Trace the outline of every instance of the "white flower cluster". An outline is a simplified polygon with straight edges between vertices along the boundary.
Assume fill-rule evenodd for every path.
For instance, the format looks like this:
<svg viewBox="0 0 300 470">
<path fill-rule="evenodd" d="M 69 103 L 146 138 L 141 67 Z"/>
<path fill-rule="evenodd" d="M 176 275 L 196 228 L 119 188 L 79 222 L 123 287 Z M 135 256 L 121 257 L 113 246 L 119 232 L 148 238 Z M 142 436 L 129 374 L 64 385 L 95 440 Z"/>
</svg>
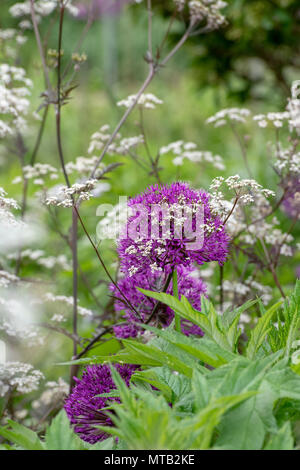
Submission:
<svg viewBox="0 0 300 470">
<path fill-rule="evenodd" d="M 279 222 L 275 216 L 267 223 L 266 218 L 272 211 L 271 205 L 266 198 L 275 196 L 274 192 L 264 188 L 254 180 L 241 180 L 239 176 L 235 175 L 226 179 L 219 177 L 214 180 L 210 188 L 213 192 L 210 201 L 210 205 L 212 212 L 225 219 L 231 214 L 226 224 L 227 232 L 233 237 L 239 236 L 239 241 L 244 244 L 252 246 L 260 240 L 264 240 L 266 244 L 272 246 L 279 255 L 288 256 L 292 256 L 293 252 L 290 245 L 294 239 L 291 234 L 285 233 L 278 229 Z M 226 189 L 234 192 L 234 197 L 228 200 L 220 189 L 222 185 L 225 185 Z M 246 216 L 243 206 L 251 204 L 251 207 Z"/>
<path fill-rule="evenodd" d="M 37 163 L 33 166 L 27 165 L 23 167 L 23 175 L 24 179 L 28 180 L 33 179 L 33 183 L 36 185 L 43 186 L 45 183 L 45 178 L 48 177 L 52 180 L 56 180 L 58 177 L 58 170 L 52 166 L 48 164 Z M 13 180 L 13 184 L 16 184 L 22 182 L 22 177 L 17 177 Z"/>
<path fill-rule="evenodd" d="M 0 363 L 0 397 L 4 397 L 8 392 L 12 392 L 14 391 L 21 394 L 25 394 L 30 393 L 38 389 L 40 382 L 44 377 L 42 373 L 38 370 L 35 370 L 32 365 L 24 363 L 18 362 L 8 362 L 6 363 Z"/>
<path fill-rule="evenodd" d="M 243 179 L 238 175 L 233 175 L 224 180 L 225 186 L 226 184 L 229 190 L 233 190 L 236 194 L 243 195 L 248 192 L 254 194 L 260 193 L 267 197 L 274 197 L 275 195 L 274 191 L 269 190 L 264 188 L 256 181 L 252 179 Z M 244 203 L 253 202 L 253 200 L 248 201 L 248 198 Z M 220 182 L 220 178 L 217 184 L 217 187 Z"/>
<path fill-rule="evenodd" d="M 286 256 L 292 256 L 292 252 L 291 248 L 287 244 L 292 242 L 295 238 L 290 234 L 288 234 L 283 232 L 279 229 L 278 228 L 274 228 L 274 229 L 268 231 L 264 234 L 266 243 L 273 246 L 280 245 L 281 247 L 281 253 L 279 254 L 282 254 Z"/>
<path fill-rule="evenodd" d="M 108 147 L 107 152 L 110 155 L 118 154 L 119 155 L 125 155 L 129 153 L 133 149 L 144 142 L 143 136 L 141 135 L 128 138 L 122 138 L 120 133 L 116 137 L 113 143 Z M 104 125 L 96 132 L 91 136 L 88 152 L 90 154 L 96 151 L 101 151 L 106 144 L 109 139 L 110 139 L 111 135 L 109 131 L 110 127 L 109 125 Z M 96 159 L 97 162 L 98 157 L 91 157 Z"/>
<path fill-rule="evenodd" d="M 250 212 L 248 222 L 245 221 L 245 215 L 244 218 L 244 231 L 240 236 L 239 240 L 249 246 L 253 245 L 260 240 L 264 240 L 264 242 L 272 247 L 277 255 L 288 256 L 293 256 L 293 250 L 290 245 L 294 240 L 293 235 L 283 232 L 278 228 L 279 222 L 277 218 L 273 217 L 271 221 L 267 222 L 264 218 L 270 211 L 265 215 L 265 206 L 261 205 L 258 200 Z M 240 220 L 242 220 L 242 214 L 240 214 Z"/>
<path fill-rule="evenodd" d="M 83 183 L 76 183 L 69 187 L 65 186 L 60 186 L 58 189 L 57 195 L 51 195 L 47 197 L 45 201 L 46 205 L 51 205 L 61 207 L 72 207 L 75 201 L 74 197 L 76 196 L 76 202 L 80 202 L 88 200 L 93 196 L 90 190 L 94 189 L 98 181 L 92 178 L 91 180 L 87 180 Z"/>
<path fill-rule="evenodd" d="M 19 205 L 18 204 L 14 199 L 5 197 L 7 194 L 5 190 L 1 187 L 0 188 L 0 209 L 5 209 L 9 210 L 14 209 L 19 209 Z"/>
<path fill-rule="evenodd" d="M 4 57 L 6 58 L 15 60 L 17 57 L 17 52 L 18 48 L 24 44 L 28 40 L 21 32 L 16 29 L 9 28 L 7 29 L 0 29 L 0 46 Z"/>
<path fill-rule="evenodd" d="M 59 407 L 63 405 L 64 398 L 68 395 L 69 391 L 69 385 L 60 377 L 57 382 L 53 381 L 50 381 L 45 384 L 45 389 L 39 398 L 39 399 L 33 401 L 32 404 L 33 409 L 40 411 L 42 409 L 51 407 Z"/>
<path fill-rule="evenodd" d="M 299 137 L 300 135 L 300 80 L 298 80 L 293 82 L 291 89 L 291 97 L 288 99 L 288 103 L 286 107 L 286 111 L 282 112 L 270 112 L 266 114 L 259 114 L 254 116 L 252 120 L 256 121 L 261 128 L 266 128 L 270 125 L 278 129 L 283 127 L 284 123 L 288 123 L 290 132 L 296 131 Z"/>
<path fill-rule="evenodd" d="M 270 112 L 266 114 L 259 114 L 254 116 L 252 119 L 258 123 L 259 127 L 264 128 L 268 127 L 268 125 L 274 126 L 276 128 L 280 128 L 283 126 L 284 122 L 288 120 L 290 116 L 288 112 Z"/>
<path fill-rule="evenodd" d="M 185 159 L 186 159 L 194 163 L 200 163 L 205 162 L 210 163 L 219 170 L 224 170 L 225 168 L 222 157 L 218 155 L 214 155 L 208 151 L 201 151 L 197 150 L 197 145 L 191 141 L 186 143 L 181 140 L 179 140 L 161 148 L 159 152 L 162 155 L 171 153 L 176 157 L 173 159 L 173 163 L 175 166 L 179 166 L 183 165 Z"/>
<path fill-rule="evenodd" d="M 82 176 L 91 174 L 98 160 L 98 156 L 93 156 L 89 158 L 87 158 L 83 156 L 80 156 L 76 158 L 75 162 L 70 162 L 66 163 L 65 167 L 67 174 L 71 174 L 75 172 Z M 103 163 L 100 163 L 99 168 L 101 171 L 105 167 Z"/>
<path fill-rule="evenodd" d="M 35 263 L 48 269 L 52 269 L 58 267 L 62 269 L 67 271 L 71 270 L 71 265 L 67 258 L 64 254 L 56 256 L 45 256 L 46 254 L 44 250 L 37 250 L 27 249 L 17 253 L 10 253 L 7 257 L 8 259 L 15 260 L 20 257 L 23 261 L 23 263 L 27 259 L 35 262 Z M 0 284 L 1 286 L 1 279 Z"/>
<path fill-rule="evenodd" d="M 0 119 L 0 138 L 3 138 L 13 133 L 15 129 L 22 131 L 27 126 L 24 118 L 27 115 L 30 103 L 26 96 L 30 95 L 29 89 L 32 85 L 31 80 L 27 78 L 24 69 L 6 64 L 0 64 L 0 116 L 4 119 Z"/>
<path fill-rule="evenodd" d="M 23 228 L 24 223 L 16 219 L 14 215 L 11 211 L 13 209 L 20 209 L 17 203 L 14 199 L 6 197 L 7 193 L 1 186 L 0 188 L 0 235 L 4 234 L 8 228 L 15 229 Z M 1 247 L 1 242 L 0 245 Z"/>
<path fill-rule="evenodd" d="M 251 287 L 252 291 L 256 292 L 257 294 L 261 299 L 264 305 L 268 305 L 272 299 L 272 289 L 270 286 L 264 285 L 256 281 L 251 276 L 245 280 L 245 284 Z"/>
<path fill-rule="evenodd" d="M 146 94 L 142 94 L 139 98 L 137 102 L 137 105 L 143 108 L 148 109 L 155 109 L 156 105 L 163 104 L 163 101 L 158 98 L 153 94 L 152 93 L 148 93 Z M 137 95 L 130 95 L 125 99 L 118 102 L 117 101 L 117 106 L 123 106 L 127 108 L 130 108 L 134 103 L 136 101 Z"/>
<path fill-rule="evenodd" d="M 17 33 L 17 30 L 15 29 L 9 28 L 11 29 L 0 29 L 0 41 L 3 41 L 8 40 L 14 38 L 16 33 Z"/>
<path fill-rule="evenodd" d="M 300 136 L 300 81 L 298 80 L 294 82 L 293 83 L 291 89 L 291 97 L 288 101 L 287 110 L 289 113 L 289 123 L 290 131 L 291 131 L 295 130 L 298 136 Z"/>
<path fill-rule="evenodd" d="M 230 293 L 244 297 L 247 293 L 249 293 L 250 289 L 248 286 L 240 282 L 234 281 L 225 280 L 224 282 L 223 280 L 223 288 L 224 292 L 229 293 Z"/>
<path fill-rule="evenodd" d="M 7 287 L 11 284 L 16 283 L 20 281 L 20 278 L 16 276 L 15 275 L 3 270 L 0 270 L 0 287 Z"/>
<path fill-rule="evenodd" d="M 226 23 L 226 19 L 220 10 L 227 6 L 227 3 L 221 0 L 206 0 L 194 1 L 188 1 L 189 12 L 190 10 L 190 16 L 193 22 L 200 23 L 205 21 L 206 25 L 206 29 L 211 30 L 217 29 Z"/>
<path fill-rule="evenodd" d="M 254 221 L 262 218 L 271 212 L 271 206 L 266 198 L 276 196 L 273 191 L 263 188 L 260 184 L 253 180 L 245 179 L 241 179 L 239 175 L 235 175 L 228 178 L 218 177 L 213 180 L 210 187 L 211 197 L 209 202 L 212 212 L 220 217 L 224 220 L 227 220 L 226 225 L 227 232 L 233 237 L 240 235 L 240 239 L 248 244 L 254 244 L 259 234 L 258 233 L 257 227 L 262 228 L 266 222 L 261 220 L 258 224 L 250 224 L 245 215 L 244 206 L 251 204 L 250 215 L 250 221 Z"/>
<path fill-rule="evenodd" d="M 6 254 L 13 249 L 15 250 L 22 245 L 33 242 L 36 238 L 37 234 L 37 229 L 31 224 L 26 223 L 16 217 L 11 210 L 20 208 L 14 199 L 6 197 L 6 193 L 0 186 L 0 253 L 7 255 Z"/>
<path fill-rule="evenodd" d="M 213 180 L 210 186 L 210 190 L 212 193 L 210 201 L 210 205 L 213 212 L 220 214 L 220 212 L 224 211 L 226 215 L 230 209 L 227 203 L 224 195 L 220 189 L 225 187 L 229 191 L 234 193 L 234 198 L 230 200 L 233 201 L 238 198 L 239 203 L 243 205 L 247 205 L 255 202 L 255 198 L 261 195 L 265 198 L 274 197 L 275 193 L 268 189 L 264 188 L 256 181 L 252 179 L 242 179 L 238 174 L 227 178 L 222 177 L 218 177 Z M 222 203 L 225 203 L 223 209 L 222 207 Z"/>
<path fill-rule="evenodd" d="M 37 21 L 40 21 L 42 17 L 50 15 L 60 4 L 60 0 L 34 0 L 34 9 Z M 10 7 L 9 11 L 12 16 L 18 18 L 29 16 L 31 15 L 30 0 L 25 0 L 25 1 L 17 3 Z M 70 0 L 64 1 L 66 10 L 72 15 L 77 17 L 78 12 L 78 8 L 72 5 Z"/>
<path fill-rule="evenodd" d="M 61 295 L 55 295 L 52 293 L 46 293 L 44 297 L 45 302 L 49 302 L 53 303 L 60 302 L 72 307 L 74 303 L 73 297 L 69 297 Z M 82 307 L 78 305 L 77 310 L 78 308 L 78 313 L 83 317 L 89 317 L 93 316 L 93 312 L 90 310 L 86 308 Z"/>
<path fill-rule="evenodd" d="M 175 5 L 177 9 L 179 12 L 183 11 L 184 8 L 186 3 L 186 0 L 174 0 Z"/>
<path fill-rule="evenodd" d="M 229 121 L 245 123 L 246 122 L 246 118 L 251 114 L 250 110 L 249 110 L 245 108 L 227 108 L 218 112 L 214 115 L 208 118 L 206 121 L 207 124 L 213 124 L 215 128 L 225 126 Z"/>
<path fill-rule="evenodd" d="M 8 336 L 17 340 L 25 341 L 28 346 L 33 346 L 42 345 L 44 342 L 44 338 L 33 324 L 31 319 L 29 310 L 31 307 L 31 303 L 25 303 L 24 300 L 15 298 L 10 292 L 8 295 L 0 297 L 0 331 L 4 332 Z"/>
<path fill-rule="evenodd" d="M 281 176 L 291 175 L 300 175 L 300 152 L 295 152 L 293 146 L 289 149 L 283 149 L 280 144 L 276 148 L 276 159 L 274 163 L 274 166 Z"/>
<path fill-rule="evenodd" d="M 232 301 L 237 305 L 241 305 L 248 299 L 255 296 L 259 296 L 261 299 L 264 305 L 268 305 L 272 298 L 272 287 L 264 285 L 255 280 L 251 275 L 250 277 L 246 278 L 243 282 L 228 280 L 223 281 L 223 290 L 226 294 L 227 301 Z M 247 313 L 246 316 L 240 318 L 243 323 L 247 323 L 251 320 Z"/>
</svg>

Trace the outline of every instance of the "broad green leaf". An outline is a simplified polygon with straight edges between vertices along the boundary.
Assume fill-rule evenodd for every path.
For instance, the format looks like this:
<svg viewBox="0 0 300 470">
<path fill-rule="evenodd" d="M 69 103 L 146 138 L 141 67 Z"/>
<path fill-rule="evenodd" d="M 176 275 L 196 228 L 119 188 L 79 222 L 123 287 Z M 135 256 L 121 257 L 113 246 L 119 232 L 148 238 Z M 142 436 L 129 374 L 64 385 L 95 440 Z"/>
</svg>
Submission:
<svg viewBox="0 0 300 470">
<path fill-rule="evenodd" d="M 77 450 L 84 449 L 83 441 L 79 438 L 71 428 L 70 423 L 64 410 L 61 410 L 56 417 L 52 420 L 51 425 L 47 428 L 45 436 L 45 442 L 47 450 Z"/>
<path fill-rule="evenodd" d="M 211 365 L 213 367 L 218 367 L 227 363 L 237 357 L 236 355 L 221 347 L 215 342 L 207 338 L 188 337 L 169 328 L 164 329 L 160 329 L 144 325 L 144 328 L 152 332 L 168 341 L 178 348 L 186 352 L 196 359 L 198 359 L 204 363 Z"/>
<path fill-rule="evenodd" d="M 85 442 L 83 443 L 84 447 L 88 450 L 116 450 L 117 448 L 117 444 L 114 438 L 108 438 L 106 439 L 98 442 L 94 444 L 89 444 Z"/>
<path fill-rule="evenodd" d="M 292 433 L 291 426 L 290 422 L 286 422 L 279 430 L 277 433 L 271 436 L 268 442 L 264 448 L 266 450 L 293 450 L 294 448 L 294 439 Z"/>
<path fill-rule="evenodd" d="M 196 410 L 198 411 L 206 407 L 208 404 L 211 398 L 211 391 L 210 391 L 208 382 L 206 377 L 201 374 L 196 370 L 193 372 L 192 383 L 192 388 L 194 396 L 194 405 Z"/>
<path fill-rule="evenodd" d="M 252 306 L 256 304 L 258 300 L 254 300 L 249 300 L 239 307 L 231 310 L 229 309 L 224 312 L 221 317 L 222 323 L 225 329 L 228 329 L 233 323 L 236 319 L 236 318 L 240 318 L 241 314 Z"/>
<path fill-rule="evenodd" d="M 258 450 L 262 448 L 266 432 L 264 424 L 255 406 L 256 404 L 256 397 L 252 397 L 244 403 L 229 411 L 226 416 L 222 421 L 220 425 L 219 432 L 220 433 L 216 443 L 217 446 L 226 447 L 237 450 Z"/>
<path fill-rule="evenodd" d="M 169 384 L 158 375 L 157 370 L 162 368 L 158 367 L 156 368 L 147 370 L 135 373 L 132 378 L 132 382 L 138 384 L 140 381 L 145 382 L 158 389 L 162 392 L 168 401 L 173 403 L 173 391 Z M 167 369 L 170 373 L 169 369 Z"/>
<path fill-rule="evenodd" d="M 256 326 L 251 332 L 250 339 L 247 346 L 246 352 L 248 359 L 253 359 L 261 346 L 267 335 L 270 330 L 269 324 L 273 316 L 279 307 L 282 303 L 282 301 L 279 301 L 267 310 L 264 314 L 258 321 Z"/>
<path fill-rule="evenodd" d="M 224 349 L 230 351 L 235 352 L 240 332 L 238 325 L 240 314 L 246 309 L 253 305 L 257 301 L 250 301 L 234 311 L 231 316 L 228 312 L 226 318 L 222 320 L 222 316 L 218 315 L 211 302 L 206 299 L 205 296 L 201 296 L 201 300 L 202 312 L 195 310 L 188 301 L 185 296 L 181 296 L 180 301 L 169 294 L 153 292 L 148 290 L 139 289 L 142 293 L 159 301 L 167 305 L 174 310 L 174 312 L 186 319 L 199 326 L 203 331 L 207 337 L 213 340 Z"/>
<path fill-rule="evenodd" d="M 161 351 L 157 348 L 140 343 L 136 341 L 130 340 L 123 340 L 124 343 L 129 350 L 139 354 L 144 357 L 151 360 L 152 363 L 155 362 L 159 365 L 166 365 L 171 368 L 189 377 L 193 376 L 192 375 L 192 368 L 188 366 L 183 362 L 178 359 L 174 355 Z"/>
<path fill-rule="evenodd" d="M 215 427 L 220 423 L 221 418 L 227 410 L 251 398 L 256 392 L 248 392 L 235 396 L 228 396 L 217 399 L 212 399 L 205 408 L 202 409 L 191 418 L 184 419 L 181 423 L 181 428 L 191 436 L 189 447 L 191 449 L 198 449 L 205 450 L 209 448 Z"/>
<path fill-rule="evenodd" d="M 7 427 L 0 427 L 0 435 L 6 439 L 26 450 L 44 450 L 44 445 L 35 432 L 28 428 L 12 420 L 8 420 L 8 423 L 11 429 Z"/>
<path fill-rule="evenodd" d="M 163 293 L 158 293 L 143 289 L 139 289 L 142 293 L 159 301 L 167 305 L 184 318 L 199 326 L 203 330 L 205 334 L 214 339 L 219 345 L 225 349 L 232 350 L 226 338 L 219 328 L 218 319 L 217 315 L 210 303 L 207 304 L 207 300 L 203 295 L 201 298 L 202 306 L 204 313 L 199 312 L 192 307 L 186 298 L 182 295 L 181 300 L 176 299 L 171 295 Z"/>
<path fill-rule="evenodd" d="M 77 360 L 60 363 L 57 365 L 90 365 L 97 364 L 101 363 L 102 364 L 110 362 L 117 363 L 133 364 L 155 366 L 160 366 L 161 363 L 150 358 L 133 351 L 126 350 L 122 350 L 121 352 L 113 355 L 103 356 L 96 356 L 89 358 L 84 358 Z"/>
</svg>

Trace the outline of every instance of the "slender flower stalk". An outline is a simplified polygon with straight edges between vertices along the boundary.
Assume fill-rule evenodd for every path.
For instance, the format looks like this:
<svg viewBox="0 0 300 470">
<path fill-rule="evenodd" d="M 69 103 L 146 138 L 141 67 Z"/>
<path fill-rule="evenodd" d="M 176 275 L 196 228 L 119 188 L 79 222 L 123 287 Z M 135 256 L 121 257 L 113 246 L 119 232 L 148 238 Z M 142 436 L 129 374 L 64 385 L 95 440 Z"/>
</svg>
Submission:
<svg viewBox="0 0 300 470">
<path fill-rule="evenodd" d="M 178 284 L 177 270 L 178 269 L 174 268 L 172 276 L 173 284 L 173 294 L 176 299 L 179 299 Z M 181 331 L 180 320 L 180 316 L 175 312 L 174 311 L 175 319 L 175 327 L 176 331 L 180 332 Z"/>
</svg>

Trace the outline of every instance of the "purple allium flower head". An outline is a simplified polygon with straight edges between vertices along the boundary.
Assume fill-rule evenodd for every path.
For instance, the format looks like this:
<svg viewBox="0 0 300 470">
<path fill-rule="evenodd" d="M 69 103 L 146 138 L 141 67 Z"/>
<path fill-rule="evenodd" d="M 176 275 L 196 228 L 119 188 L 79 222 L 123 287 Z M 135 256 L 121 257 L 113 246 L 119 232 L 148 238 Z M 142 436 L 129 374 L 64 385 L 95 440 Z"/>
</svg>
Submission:
<svg viewBox="0 0 300 470">
<path fill-rule="evenodd" d="M 289 217 L 292 218 L 300 217 L 300 176 L 297 175 L 283 181 L 283 185 L 286 189 L 286 193 L 282 203 L 284 210 Z"/>
<path fill-rule="evenodd" d="M 71 424 L 74 425 L 74 430 L 83 440 L 93 444 L 108 437 L 108 434 L 94 427 L 98 425 L 105 426 L 112 426 L 112 421 L 103 410 L 112 401 L 120 403 L 120 399 L 116 397 L 109 398 L 96 396 L 101 394 L 110 392 L 116 388 L 112 378 L 109 366 L 105 365 L 94 365 L 86 368 L 81 379 L 75 378 L 76 384 L 71 393 L 67 398 L 64 407 Z M 138 367 L 134 365 L 122 365 L 118 364 L 114 366 L 128 386 L 132 375 Z"/>
<path fill-rule="evenodd" d="M 123 325 L 113 327 L 115 335 L 120 338 L 136 337 L 140 333 L 144 333 L 144 329 L 137 324 L 148 321 L 153 311 L 156 301 L 142 294 L 137 288 L 139 287 L 158 292 L 162 291 L 168 277 L 159 272 L 148 275 L 142 274 L 137 274 L 131 277 L 122 278 L 118 283 L 118 287 L 126 296 L 126 297 L 139 313 L 140 319 L 136 315 L 120 297 L 119 292 L 113 284 L 110 288 L 117 299 L 115 303 L 115 309 L 118 311 L 124 311 L 126 320 Z M 206 292 L 206 287 L 202 280 L 193 276 L 194 272 L 190 269 L 180 267 L 178 273 L 178 289 L 179 295 L 184 295 L 197 310 L 201 310 L 201 300 L 200 296 Z M 161 304 L 149 324 L 157 326 L 168 326 L 172 321 L 174 317 L 174 313 L 168 306 Z M 204 335 L 199 327 L 186 320 L 181 321 L 182 332 L 188 336 L 191 334 L 198 335 Z M 173 290 L 172 282 L 171 280 L 165 292 L 172 294 Z"/>
<path fill-rule="evenodd" d="M 228 251 L 229 237 L 220 218 L 213 216 L 209 206 L 209 195 L 203 191 L 191 189 L 187 183 L 177 182 L 170 185 L 155 185 L 147 189 L 145 193 L 137 196 L 129 201 L 128 206 L 135 214 L 129 216 L 127 225 L 122 234 L 118 243 L 118 250 L 121 261 L 121 270 L 126 275 L 132 276 L 137 273 L 143 273 L 147 275 L 156 272 L 170 273 L 179 266 L 189 267 L 194 263 L 201 265 L 206 262 L 218 261 L 221 266 L 225 261 Z"/>
</svg>

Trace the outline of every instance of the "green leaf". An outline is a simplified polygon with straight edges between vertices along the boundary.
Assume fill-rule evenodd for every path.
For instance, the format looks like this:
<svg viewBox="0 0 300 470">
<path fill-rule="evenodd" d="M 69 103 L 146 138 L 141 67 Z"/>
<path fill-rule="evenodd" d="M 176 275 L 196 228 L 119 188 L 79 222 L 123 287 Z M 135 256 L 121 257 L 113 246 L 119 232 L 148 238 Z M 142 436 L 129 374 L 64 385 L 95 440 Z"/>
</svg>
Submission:
<svg viewBox="0 0 300 470">
<path fill-rule="evenodd" d="M 166 369 L 163 367 L 159 367 L 150 369 L 143 371 L 139 371 L 135 373 L 132 377 L 132 382 L 138 384 L 141 382 L 145 382 L 156 388 L 160 390 L 168 401 L 173 403 L 173 397 L 174 397 L 172 388 L 166 380 L 159 375 L 159 370 Z M 167 368 L 168 374 L 172 372 Z"/>
<path fill-rule="evenodd" d="M 192 337 L 188 337 L 170 328 L 162 329 L 155 328 L 148 325 L 140 325 L 148 330 L 163 338 L 178 348 L 188 353 L 194 358 L 199 360 L 204 363 L 211 365 L 213 367 L 218 367 L 236 358 L 236 355 L 221 347 L 213 341 L 205 337 L 201 338 Z"/>
<path fill-rule="evenodd" d="M 6 439 L 16 444 L 22 448 L 26 450 L 43 450 L 45 449 L 44 445 L 36 433 L 23 425 L 8 419 L 8 423 L 11 428 L 5 427 L 0 427 L 0 435 Z"/>
<path fill-rule="evenodd" d="M 255 407 L 256 403 L 256 397 L 253 397 L 244 403 L 228 412 L 225 419 L 222 422 L 219 430 L 220 434 L 216 444 L 217 446 L 226 447 L 237 450 L 258 450 L 262 448 L 266 432 L 264 424 L 258 412 Z"/>
<path fill-rule="evenodd" d="M 84 447 L 88 450 L 116 450 L 117 448 L 117 444 L 114 438 L 110 437 L 112 438 L 108 438 L 102 441 L 100 441 L 94 444 L 83 443 Z"/>
<path fill-rule="evenodd" d="M 243 311 L 253 305 L 257 301 L 250 301 L 245 304 L 230 314 L 226 313 L 226 318 L 222 320 L 222 316 L 218 315 L 211 302 L 206 299 L 205 296 L 201 296 L 201 300 L 202 312 L 195 310 L 191 305 L 185 296 L 181 296 L 181 299 L 179 300 L 169 294 L 153 292 L 151 291 L 139 288 L 139 289 L 143 294 L 153 298 L 169 306 L 176 313 L 200 327 L 208 338 L 213 340 L 224 349 L 230 351 L 236 351 L 237 342 L 240 335 L 240 331 L 238 327 L 239 317 Z"/>
<path fill-rule="evenodd" d="M 220 422 L 223 415 L 231 408 L 251 398 L 256 392 L 246 392 L 246 393 L 234 396 L 228 396 L 217 399 L 213 398 L 207 406 L 197 413 L 191 418 L 182 421 L 181 425 L 183 429 L 193 436 L 193 434 L 196 434 L 195 438 L 191 439 L 190 448 L 193 449 L 207 450 L 210 446 L 215 428 Z M 188 427 L 184 428 L 185 424 Z"/>
<path fill-rule="evenodd" d="M 277 433 L 271 436 L 268 442 L 264 448 L 266 450 L 293 450 L 294 448 L 294 439 L 292 433 L 291 425 L 290 422 L 286 422 L 279 430 Z"/>
<path fill-rule="evenodd" d="M 155 368 L 142 371 L 137 371 L 132 378 L 132 382 L 137 383 L 140 381 L 144 381 L 148 383 L 162 391 L 167 401 L 175 404 L 181 397 L 185 397 L 191 390 L 190 380 L 188 380 L 186 376 L 176 373 L 175 373 L 167 367 L 159 367 Z"/>
<path fill-rule="evenodd" d="M 159 365 L 166 365 L 171 368 L 189 377 L 193 376 L 192 375 L 193 369 L 173 355 L 169 353 L 163 352 L 157 348 L 140 343 L 136 342 L 138 341 L 129 340 L 128 339 L 123 341 L 127 348 L 135 353 L 139 353 L 143 357 L 149 359 L 152 363 L 155 362 Z"/>
<path fill-rule="evenodd" d="M 77 360 L 60 363 L 57 365 L 90 365 L 102 363 L 101 364 L 112 362 L 115 363 L 136 364 L 140 365 L 157 366 L 161 365 L 159 361 L 151 360 L 150 358 L 133 351 L 126 350 L 122 350 L 121 352 L 113 355 L 103 356 L 96 356 L 89 358 L 84 358 Z"/>
<path fill-rule="evenodd" d="M 84 449 L 83 441 L 79 438 L 71 428 L 70 423 L 64 410 L 61 410 L 56 417 L 52 420 L 51 425 L 47 428 L 45 436 L 45 442 L 47 450 L 79 450 Z"/>
<path fill-rule="evenodd" d="M 195 408 L 197 411 L 206 407 L 208 404 L 211 398 L 211 390 L 210 392 L 208 381 L 206 377 L 201 374 L 196 370 L 195 370 L 193 374 L 192 381 L 192 388 L 194 396 L 194 402 Z"/>
<path fill-rule="evenodd" d="M 268 341 L 273 351 L 283 349 L 288 358 L 290 354 L 295 340 L 299 338 L 300 318 L 300 280 L 296 280 L 295 288 L 292 294 L 289 298 L 285 299 L 282 310 L 277 316 L 277 327 L 273 326 L 268 336 Z"/>
<path fill-rule="evenodd" d="M 282 303 L 282 301 L 279 301 L 267 310 L 263 315 L 258 321 L 256 326 L 251 332 L 249 341 L 247 347 L 246 352 L 248 359 L 253 359 L 261 346 L 267 335 L 270 330 L 269 324 L 271 319 Z M 263 308 L 262 304 L 259 305 Z"/>
</svg>

